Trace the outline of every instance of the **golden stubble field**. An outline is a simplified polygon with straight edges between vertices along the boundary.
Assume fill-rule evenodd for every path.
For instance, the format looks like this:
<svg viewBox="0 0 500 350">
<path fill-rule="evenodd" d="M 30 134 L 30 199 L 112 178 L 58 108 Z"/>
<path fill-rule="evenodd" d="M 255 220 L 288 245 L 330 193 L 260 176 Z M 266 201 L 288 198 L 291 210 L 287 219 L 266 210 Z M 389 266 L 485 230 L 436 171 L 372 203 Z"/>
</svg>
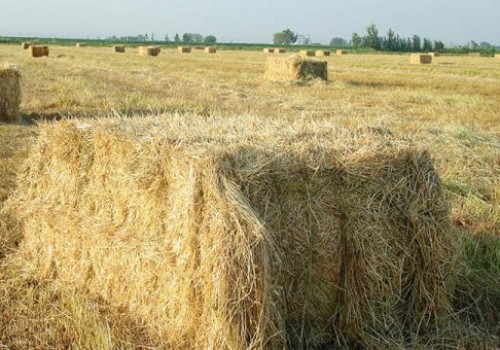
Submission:
<svg viewBox="0 0 500 350">
<path fill-rule="evenodd" d="M 261 52 L 223 51 L 211 55 L 200 52 L 181 54 L 174 50 L 164 49 L 158 57 L 139 57 L 135 48 L 128 48 L 125 54 L 112 53 L 111 48 L 84 48 L 51 46 L 49 58 L 32 59 L 18 46 L 2 45 L 0 49 L 0 62 L 18 67 L 22 74 L 21 125 L 0 125 L 0 200 L 4 201 L 15 188 L 16 174 L 37 134 L 36 120 L 68 117 L 104 117 L 112 115 L 157 115 L 166 119 L 171 114 L 197 114 L 202 118 L 208 116 L 247 116 L 284 120 L 325 121 L 351 129 L 364 129 L 412 141 L 431 154 L 451 206 L 451 219 L 457 231 L 463 232 L 464 240 L 479 236 L 497 248 L 488 250 L 483 243 L 473 243 L 469 258 L 475 261 L 477 253 L 487 260 L 490 254 L 499 261 L 498 238 L 500 234 L 500 60 L 492 58 L 443 56 L 434 58 L 432 65 L 409 65 L 409 55 L 351 55 L 327 57 L 329 78 L 328 83 L 314 82 L 303 86 L 268 82 L 263 78 L 267 55 Z M 0 237 L 0 256 L 4 256 L 0 278 L 0 328 L 0 345 L 15 348 L 37 347 L 112 348 L 118 347 L 159 346 L 161 340 L 149 337 L 140 322 L 98 300 L 92 300 L 66 286 L 32 276 L 18 261 L 9 261 L 9 254 L 14 248 L 6 237 Z M 487 284 L 476 288 L 499 287 Z"/>
</svg>

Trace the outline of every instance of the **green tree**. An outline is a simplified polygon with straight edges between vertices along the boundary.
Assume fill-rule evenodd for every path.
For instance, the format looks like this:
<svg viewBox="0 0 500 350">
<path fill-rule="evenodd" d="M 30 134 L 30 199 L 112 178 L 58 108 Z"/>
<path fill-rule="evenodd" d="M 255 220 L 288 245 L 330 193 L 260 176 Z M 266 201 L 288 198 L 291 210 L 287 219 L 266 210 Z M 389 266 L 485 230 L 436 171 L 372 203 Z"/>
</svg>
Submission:
<svg viewBox="0 0 500 350">
<path fill-rule="evenodd" d="M 179 43 L 180 41 L 180 37 L 178 33 L 176 33 L 174 37 L 174 41 L 175 43 Z"/>
<path fill-rule="evenodd" d="M 361 37 L 355 32 L 354 31 L 351 37 L 351 43 L 354 48 L 357 49 L 360 47 L 361 47 L 362 41 Z"/>
<path fill-rule="evenodd" d="M 434 44 L 434 50 L 439 52 L 440 51 L 444 50 L 445 48 L 445 46 L 443 42 L 441 41 L 436 41 L 435 39 Z"/>
<path fill-rule="evenodd" d="M 184 33 L 182 37 L 182 42 L 185 43 L 190 43 L 191 41 L 191 37 L 188 33 Z"/>
<path fill-rule="evenodd" d="M 367 35 L 366 34 L 367 42 L 367 46 L 376 50 L 380 49 L 380 40 L 378 36 L 378 30 L 375 24 L 371 23 L 366 29 Z"/>
<path fill-rule="evenodd" d="M 205 42 L 203 43 L 211 44 L 215 44 L 217 42 L 217 38 L 213 35 L 209 35 L 205 37 L 203 41 Z"/>
<path fill-rule="evenodd" d="M 387 35 L 384 39 L 384 49 L 390 51 L 396 51 L 397 45 L 397 40 L 395 32 L 391 29 L 389 29 L 387 33 Z"/>
<path fill-rule="evenodd" d="M 429 52 L 433 50 L 433 47 L 431 39 L 425 38 L 423 40 L 423 46 L 422 48 L 424 52 Z"/>
<path fill-rule="evenodd" d="M 412 40 L 412 50 L 415 51 L 421 51 L 421 40 L 419 36 L 417 35 L 413 35 Z"/>
<path fill-rule="evenodd" d="M 296 42 L 298 38 L 298 34 L 290 30 L 290 29 L 286 29 L 281 32 L 275 33 L 273 36 L 273 43 L 277 45 L 287 45 L 292 44 Z"/>
<path fill-rule="evenodd" d="M 169 36 L 167 33 L 164 38 L 165 43 L 166 42 L 170 42 Z"/>
<path fill-rule="evenodd" d="M 344 39 L 339 37 L 333 37 L 330 42 L 330 46 L 347 46 L 348 44 L 347 40 Z"/>
</svg>

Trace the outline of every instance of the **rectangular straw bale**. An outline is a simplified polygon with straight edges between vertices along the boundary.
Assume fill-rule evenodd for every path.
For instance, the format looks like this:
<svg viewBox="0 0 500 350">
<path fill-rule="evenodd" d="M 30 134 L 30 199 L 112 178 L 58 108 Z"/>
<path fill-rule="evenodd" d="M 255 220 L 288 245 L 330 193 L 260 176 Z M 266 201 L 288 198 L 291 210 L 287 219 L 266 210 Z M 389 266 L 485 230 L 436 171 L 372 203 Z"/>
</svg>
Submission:
<svg viewBox="0 0 500 350">
<path fill-rule="evenodd" d="M 328 80 L 327 66 L 327 62 L 311 59 L 302 58 L 296 55 L 294 55 L 287 58 L 269 58 L 267 63 L 266 78 L 272 81 L 298 81 L 309 80 L 318 78 L 324 80 Z"/>
<path fill-rule="evenodd" d="M 383 348 L 390 343 L 397 349 L 412 329 L 438 329 L 437 320 L 447 316 L 455 246 L 448 227 L 448 208 L 429 154 L 389 135 L 339 129 L 327 121 L 265 119 L 254 117 L 201 118 L 195 115 L 166 115 L 158 117 L 117 118 L 60 122 L 42 125 L 34 148 L 19 179 L 18 189 L 10 198 L 6 211 L 18 220 L 24 237 L 18 255 L 46 276 L 81 289 L 136 318 L 163 341 L 166 349 L 269 349 L 328 348 L 335 344 L 361 348 Z"/>
<path fill-rule="evenodd" d="M 439 53 L 435 52 L 429 52 L 428 54 L 432 57 L 438 57 L 441 55 Z"/>
<path fill-rule="evenodd" d="M 31 45 L 28 50 L 31 57 L 36 57 L 34 58 L 41 57 L 48 57 L 49 55 L 49 47 L 44 45 Z"/>
<path fill-rule="evenodd" d="M 114 45 L 113 48 L 113 52 L 118 53 L 124 53 L 125 51 L 125 46 L 123 45 Z"/>
<path fill-rule="evenodd" d="M 337 50 L 336 51 L 336 55 L 346 55 L 348 54 L 347 50 L 343 50 L 339 49 Z"/>
<path fill-rule="evenodd" d="M 300 50 L 299 55 L 305 57 L 311 57 L 315 56 L 315 51 L 309 50 Z"/>
<path fill-rule="evenodd" d="M 23 47 L 21 48 L 25 50 L 27 49 L 32 45 L 34 45 L 30 42 L 24 42 L 20 45 Z"/>
<path fill-rule="evenodd" d="M 178 49 L 177 47 L 178 52 L 183 53 L 191 53 L 191 47 L 187 46 L 178 46 Z"/>
<path fill-rule="evenodd" d="M 215 54 L 217 52 L 217 48 L 213 47 L 205 47 L 204 52 L 207 53 Z"/>
<path fill-rule="evenodd" d="M 83 43 L 76 43 L 76 47 L 78 48 L 82 48 L 87 47 L 87 44 Z"/>
<path fill-rule="evenodd" d="M 481 57 L 481 53 L 479 52 L 469 52 L 468 55 L 470 57 Z"/>
<path fill-rule="evenodd" d="M 330 56 L 331 54 L 331 52 L 327 50 L 318 50 L 315 52 L 315 56 L 322 57 L 326 56 Z"/>
<path fill-rule="evenodd" d="M 282 54 L 286 53 L 286 49 L 282 48 L 276 48 L 275 50 L 274 48 L 274 53 L 278 54 Z"/>
<path fill-rule="evenodd" d="M 11 68 L 0 69 L 0 122 L 15 122 L 18 120 L 19 112 L 19 108 L 21 100 L 21 74 L 17 69 Z"/>
<path fill-rule="evenodd" d="M 412 53 L 410 56 L 410 63 L 413 64 L 428 64 L 432 63 L 432 56 L 428 54 L 426 54 Z"/>
<path fill-rule="evenodd" d="M 139 55 L 144 56 L 152 56 L 154 57 L 159 55 L 161 50 L 160 49 L 159 47 L 155 46 L 140 46 L 139 45 L 138 50 Z"/>
<path fill-rule="evenodd" d="M 267 54 L 271 53 L 275 53 L 275 49 L 273 48 L 264 48 L 263 51 L 265 53 L 269 53 Z"/>
</svg>

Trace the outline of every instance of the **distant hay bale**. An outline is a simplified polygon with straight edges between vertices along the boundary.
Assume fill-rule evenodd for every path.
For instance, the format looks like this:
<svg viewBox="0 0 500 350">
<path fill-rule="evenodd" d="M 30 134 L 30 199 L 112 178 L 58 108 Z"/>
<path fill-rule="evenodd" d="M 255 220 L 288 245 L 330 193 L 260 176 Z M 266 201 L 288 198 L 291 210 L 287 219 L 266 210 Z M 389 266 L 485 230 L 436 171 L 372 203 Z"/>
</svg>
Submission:
<svg viewBox="0 0 500 350">
<path fill-rule="evenodd" d="M 159 47 L 155 46 L 140 46 L 139 45 L 138 50 L 139 55 L 144 56 L 152 56 L 154 57 L 159 55 L 161 50 L 160 49 Z"/>
<path fill-rule="evenodd" d="M 469 52 L 468 55 L 470 57 L 481 57 L 481 53 L 479 52 Z"/>
<path fill-rule="evenodd" d="M 336 49 L 336 55 L 346 55 L 348 54 L 347 50 L 338 49 L 337 51 Z"/>
<path fill-rule="evenodd" d="M 300 50 L 299 55 L 305 57 L 311 57 L 315 56 L 315 51 L 309 50 Z"/>
<path fill-rule="evenodd" d="M 34 45 L 30 42 L 24 42 L 20 45 L 23 47 L 21 48 L 25 50 L 27 49 L 31 46 Z"/>
<path fill-rule="evenodd" d="M 114 45 L 113 48 L 113 52 L 118 53 L 124 53 L 125 51 L 125 46 L 121 45 Z"/>
<path fill-rule="evenodd" d="M 315 52 L 315 56 L 322 57 L 326 56 L 330 56 L 331 54 L 331 52 L 327 50 L 318 50 Z"/>
<path fill-rule="evenodd" d="M 267 54 L 274 53 L 275 53 L 275 49 L 273 48 L 264 48 L 263 51 L 265 53 L 269 53 Z"/>
<path fill-rule="evenodd" d="M 338 129 L 329 122 L 293 121 L 168 115 L 168 118 L 127 118 L 68 121 L 42 125 L 34 148 L 19 179 L 18 189 L 10 198 L 6 209 L 23 228 L 19 257 L 61 283 L 79 288 L 135 317 L 163 342 L 166 349 L 270 349 L 327 348 L 344 343 L 343 348 L 396 348 L 415 332 L 438 331 L 440 321 L 448 315 L 455 248 L 448 226 L 448 209 L 438 177 L 429 155 L 400 140 L 374 134 Z"/>
<path fill-rule="evenodd" d="M 435 52 L 429 52 L 428 54 L 432 57 L 438 57 L 441 55 L 439 53 Z"/>
<path fill-rule="evenodd" d="M 193 46 L 194 50 L 203 51 L 205 50 L 205 46 L 194 46 L 194 48 Z"/>
<path fill-rule="evenodd" d="M 213 47 L 205 47 L 204 52 L 206 53 L 215 54 L 217 52 L 217 48 Z"/>
<path fill-rule="evenodd" d="M 43 57 L 48 57 L 49 55 L 49 47 L 44 45 L 31 45 L 29 48 L 29 52 L 31 57 L 36 57 L 34 58 Z"/>
<path fill-rule="evenodd" d="M 282 54 L 286 53 L 286 49 L 282 48 L 276 48 L 275 50 L 274 48 L 274 53 L 278 54 Z"/>
<path fill-rule="evenodd" d="M 178 52 L 183 53 L 191 53 L 191 47 L 187 46 L 178 46 L 178 49 L 177 47 Z"/>
<path fill-rule="evenodd" d="M 18 120 L 19 112 L 19 108 L 21 101 L 21 74 L 17 69 L 11 68 L 0 69 L 0 121 L 5 122 L 15 122 Z"/>
<path fill-rule="evenodd" d="M 83 43 L 76 43 L 76 47 L 79 48 L 84 48 L 88 46 L 87 44 Z"/>
<path fill-rule="evenodd" d="M 327 62 L 310 59 L 305 59 L 295 55 L 285 58 L 269 58 L 267 63 L 266 78 L 273 81 L 299 81 L 315 79 L 328 80 L 327 66 Z"/>
<path fill-rule="evenodd" d="M 428 54 L 424 54 L 414 53 L 410 55 L 410 63 L 413 64 L 428 64 L 432 63 L 432 56 Z"/>
</svg>

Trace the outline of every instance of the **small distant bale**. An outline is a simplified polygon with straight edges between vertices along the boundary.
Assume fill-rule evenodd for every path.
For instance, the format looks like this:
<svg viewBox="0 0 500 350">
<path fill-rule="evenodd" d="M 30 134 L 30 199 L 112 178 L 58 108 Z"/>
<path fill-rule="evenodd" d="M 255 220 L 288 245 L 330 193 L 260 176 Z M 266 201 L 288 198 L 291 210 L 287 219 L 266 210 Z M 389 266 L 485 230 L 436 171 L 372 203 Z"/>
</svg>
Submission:
<svg viewBox="0 0 500 350">
<path fill-rule="evenodd" d="M 217 52 L 217 48 L 213 47 L 205 47 L 204 50 L 205 53 L 214 54 Z"/>
<path fill-rule="evenodd" d="M 155 46 L 140 46 L 139 45 L 138 50 L 139 55 L 144 56 L 150 56 L 154 57 L 159 55 L 160 51 L 161 51 L 159 47 Z"/>
<path fill-rule="evenodd" d="M 315 52 L 315 56 L 322 57 L 326 56 L 330 56 L 331 54 L 331 52 L 327 50 L 318 50 Z"/>
<path fill-rule="evenodd" d="M 274 53 L 279 54 L 284 54 L 286 53 L 286 49 L 282 48 L 276 48 L 278 49 L 274 49 Z"/>
<path fill-rule="evenodd" d="M 178 52 L 183 53 L 191 53 L 191 47 L 187 46 L 178 46 L 178 49 L 177 47 Z"/>
<path fill-rule="evenodd" d="M 267 54 L 274 53 L 275 53 L 275 49 L 273 48 L 264 48 L 263 51 L 265 53 L 269 53 Z"/>
<path fill-rule="evenodd" d="M 469 52 L 468 55 L 470 57 L 481 57 L 481 53 L 479 52 Z"/>
<path fill-rule="evenodd" d="M 345 50 L 338 49 L 337 51 L 336 49 L 336 55 L 346 55 L 349 53 Z"/>
<path fill-rule="evenodd" d="M 439 53 L 435 52 L 429 52 L 428 55 L 430 55 L 432 57 L 439 57 L 440 55 Z"/>
<path fill-rule="evenodd" d="M 428 64 L 432 63 L 432 56 L 428 54 L 423 54 L 415 53 L 410 55 L 410 63 L 413 64 Z"/>
<path fill-rule="evenodd" d="M 125 46 L 121 45 L 114 45 L 113 48 L 113 52 L 118 53 L 124 53 L 125 51 Z"/>
<path fill-rule="evenodd" d="M 23 42 L 21 45 L 22 49 L 26 50 L 27 49 L 31 46 L 34 45 L 30 42 Z"/>
<path fill-rule="evenodd" d="M 87 44 L 83 43 L 76 43 L 76 47 L 78 48 L 82 48 L 87 47 Z"/>
<path fill-rule="evenodd" d="M 203 46 L 194 46 L 194 50 L 203 51 L 205 50 L 205 47 Z"/>
<path fill-rule="evenodd" d="M 305 81 L 315 79 L 328 80 L 327 69 L 327 61 L 322 61 L 302 58 L 296 55 L 294 55 L 287 58 L 270 58 L 267 63 L 266 78 L 272 81 L 286 81 L 290 82 L 299 81 Z"/>
<path fill-rule="evenodd" d="M 21 83 L 20 85 L 21 76 L 20 72 L 14 68 L 5 68 L 0 70 L 0 121 L 5 122 L 15 122 L 18 120 L 20 101 L 21 103 Z"/>
<path fill-rule="evenodd" d="M 301 55 L 299 56 L 307 57 L 311 57 L 315 56 L 315 51 L 307 50 L 300 50 L 299 54 Z"/>
<path fill-rule="evenodd" d="M 43 57 L 48 57 L 49 55 L 49 47 L 44 45 L 31 45 L 29 48 L 29 52 L 31 57 L 36 57 L 34 58 Z"/>
</svg>

